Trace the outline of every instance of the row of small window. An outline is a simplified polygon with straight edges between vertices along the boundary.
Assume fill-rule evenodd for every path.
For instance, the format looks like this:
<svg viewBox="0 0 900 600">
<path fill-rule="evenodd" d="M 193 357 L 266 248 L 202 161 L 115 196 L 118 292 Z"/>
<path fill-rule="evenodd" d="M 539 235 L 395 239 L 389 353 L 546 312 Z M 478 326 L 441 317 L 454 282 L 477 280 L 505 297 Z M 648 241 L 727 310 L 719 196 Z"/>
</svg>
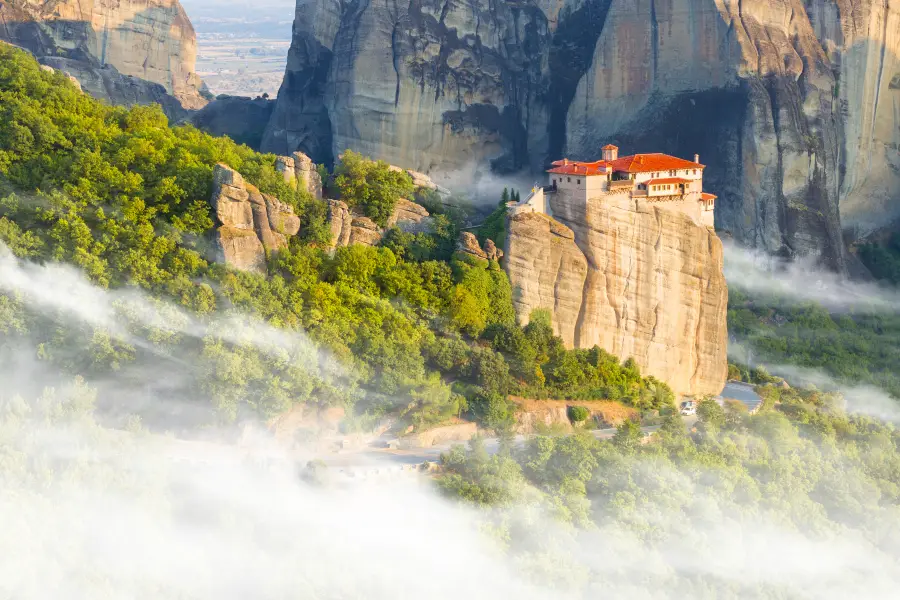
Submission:
<svg viewBox="0 0 900 600">
<path fill-rule="evenodd" d="M 552 185 L 556 185 L 558 183 L 562 184 L 562 178 L 561 178 L 557 181 L 556 179 L 552 179 L 551 183 Z M 567 177 L 566 179 L 568 183 L 571 183 L 571 177 Z M 580 179 L 576 179 L 576 184 L 580 184 Z"/>
<path fill-rule="evenodd" d="M 669 170 L 668 173 L 669 176 L 676 176 L 677 174 L 677 170 Z M 660 177 L 662 172 L 657 172 L 652 175 L 655 179 L 656 178 Z M 696 175 L 697 173 L 697 169 L 694 169 L 690 170 L 691 174 Z"/>
<path fill-rule="evenodd" d="M 663 191 L 672 190 L 675 186 L 671 184 L 667 184 L 663 185 L 654 185 L 650 186 L 651 191 Z"/>
</svg>

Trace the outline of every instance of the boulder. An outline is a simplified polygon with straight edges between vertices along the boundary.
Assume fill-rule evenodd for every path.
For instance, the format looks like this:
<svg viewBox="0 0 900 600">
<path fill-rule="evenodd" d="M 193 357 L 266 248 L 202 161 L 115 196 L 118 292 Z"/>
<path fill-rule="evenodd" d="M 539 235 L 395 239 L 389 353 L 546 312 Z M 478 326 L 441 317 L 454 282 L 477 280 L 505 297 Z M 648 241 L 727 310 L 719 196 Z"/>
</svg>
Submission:
<svg viewBox="0 0 900 600">
<path fill-rule="evenodd" d="M 470 232 L 461 232 L 457 245 L 457 251 L 466 254 L 470 255 L 483 260 L 487 260 L 488 256 L 481 247 L 476 236 Z"/>
<path fill-rule="evenodd" d="M 493 240 L 487 239 L 484 245 L 484 251 L 486 255 L 489 260 L 500 261 L 504 255 L 503 251 L 498 248 L 495 244 Z"/>
<path fill-rule="evenodd" d="M 300 218 L 296 215 L 291 207 L 270 195 L 264 195 L 267 209 L 267 215 L 271 229 L 276 232 L 285 236 L 293 236 L 298 233 L 301 225 Z"/>
<path fill-rule="evenodd" d="M 261 242 L 254 231 L 226 226 L 221 226 L 216 230 L 217 260 L 237 269 L 247 271 L 266 274 L 266 260 L 265 251 Z"/>
<path fill-rule="evenodd" d="M 351 237 L 353 217 L 346 203 L 338 200 L 328 200 L 328 214 L 327 216 L 331 233 L 331 248 L 340 247 L 349 245 Z"/>
<path fill-rule="evenodd" d="M 473 256 L 480 259 L 498 261 L 504 256 L 504 252 L 498 248 L 492 240 L 487 239 L 483 249 L 474 233 L 464 231 L 460 235 L 457 246 L 457 251 Z"/>
</svg>

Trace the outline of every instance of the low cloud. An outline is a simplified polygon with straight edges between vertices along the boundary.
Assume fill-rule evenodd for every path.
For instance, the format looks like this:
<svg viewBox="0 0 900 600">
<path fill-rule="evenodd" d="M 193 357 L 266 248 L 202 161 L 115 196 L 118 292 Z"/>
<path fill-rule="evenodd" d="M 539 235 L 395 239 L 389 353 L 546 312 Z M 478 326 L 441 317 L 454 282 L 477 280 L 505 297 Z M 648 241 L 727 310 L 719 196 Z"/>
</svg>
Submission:
<svg viewBox="0 0 900 600">
<path fill-rule="evenodd" d="M 729 286 L 752 294 L 777 296 L 779 300 L 788 303 L 817 302 L 832 311 L 842 312 L 858 310 L 885 312 L 897 312 L 900 308 L 900 295 L 895 291 L 873 283 L 852 282 L 840 275 L 823 269 L 815 265 L 812 259 L 804 258 L 788 261 L 757 251 L 743 248 L 730 241 L 723 241 L 725 264 L 725 273 Z"/>
<path fill-rule="evenodd" d="M 304 333 L 273 327 L 265 322 L 232 311 L 203 320 L 171 303 L 153 298 L 136 288 L 109 290 L 98 287 L 86 278 L 82 272 L 68 265 L 57 263 L 38 264 L 16 258 L 4 244 L 0 241 L 0 291 L 23 299 L 29 308 L 70 322 L 74 321 L 106 330 L 118 339 L 137 346 L 155 351 L 155 346 L 133 331 L 136 327 L 153 330 L 164 336 L 178 335 L 187 336 L 201 340 L 210 335 L 234 344 L 248 344 L 269 355 L 280 356 L 286 351 L 303 352 L 309 355 L 313 367 L 326 362 L 331 369 L 337 369 L 336 361 L 321 353 Z"/>
<path fill-rule="evenodd" d="M 23 345 L 16 364 L 0 363 L 0 513 L 7 517 L 0 529 L 0 596 L 20 599 L 175 598 L 303 598 L 389 600 L 406 599 L 546 599 L 596 597 L 689 599 L 732 590 L 755 590 L 786 598 L 891 598 L 900 577 L 897 548 L 875 546 L 861 526 L 840 523 L 827 532 L 804 533 L 759 510 L 748 514 L 734 508 L 728 493 L 712 498 L 683 474 L 666 470 L 650 457 L 621 466 L 631 475 L 663 481 L 673 495 L 634 505 L 629 519 L 665 536 L 648 545 L 623 523 L 580 532 L 558 524 L 543 511 L 527 505 L 513 511 L 529 547 L 509 547 L 489 533 L 492 514 L 460 506 L 437 495 L 428 477 L 399 472 L 387 452 L 380 472 L 348 477 L 326 468 L 325 485 L 308 484 L 299 476 L 308 459 L 333 457 L 313 449 L 287 449 L 262 430 L 240 441 L 187 442 L 144 431 L 135 433 L 100 427 L 91 416 L 88 390 L 80 384 L 32 395 L 14 385 L 18 369 L 28 370 L 30 381 L 55 381 L 67 378 Z M 34 309 L 59 322 L 105 327 L 134 342 L 144 338 L 133 333 L 135 324 L 199 338 L 222 333 L 223 320 L 204 321 L 133 291 L 109 291 L 94 287 L 76 271 L 59 265 L 35 265 L 6 255 L 0 255 L 0 293 L 18 295 Z M 157 385 L 169 372 L 141 369 L 105 375 L 104 385 L 122 390 L 116 400 L 125 412 L 151 401 L 170 411 L 170 424 L 184 418 Z M 301 333 L 280 331 L 237 315 L 252 331 L 238 338 L 272 355 L 307 342 Z M 879 515 L 879 528 L 887 532 L 900 530 L 895 516 Z M 178 356 L 182 369 L 200 368 L 195 356 Z M 197 391 L 193 402 L 210 402 Z"/>
<path fill-rule="evenodd" d="M 456 194 L 462 194 L 477 206 L 492 210 L 496 207 L 501 199 L 503 188 L 516 189 L 523 199 L 528 196 L 533 186 L 546 184 L 545 177 L 535 177 L 525 172 L 516 173 L 507 175 L 498 175 L 492 172 L 488 163 L 472 161 L 458 170 L 433 172 L 429 175 L 434 182 Z"/>
<path fill-rule="evenodd" d="M 887 422 L 900 423 L 900 403 L 886 391 L 874 385 L 861 383 L 848 383 L 839 381 L 822 370 L 788 364 L 780 364 L 763 361 L 756 358 L 751 344 L 730 340 L 728 351 L 729 358 L 747 365 L 749 356 L 751 365 L 764 367 L 768 372 L 784 379 L 793 387 L 804 387 L 813 386 L 823 391 L 838 392 L 844 399 L 846 412 L 865 415 Z"/>
</svg>

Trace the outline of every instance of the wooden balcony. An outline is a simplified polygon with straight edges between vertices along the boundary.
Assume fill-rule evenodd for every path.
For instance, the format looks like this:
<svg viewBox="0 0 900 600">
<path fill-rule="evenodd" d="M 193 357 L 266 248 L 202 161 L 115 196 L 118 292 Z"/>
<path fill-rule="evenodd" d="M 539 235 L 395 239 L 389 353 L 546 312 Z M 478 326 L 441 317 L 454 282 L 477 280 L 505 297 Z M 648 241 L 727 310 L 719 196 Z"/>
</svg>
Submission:
<svg viewBox="0 0 900 600">
<path fill-rule="evenodd" d="M 632 189 L 634 186 L 634 180 L 615 180 L 609 182 L 609 187 L 610 191 L 615 190 Z"/>
</svg>

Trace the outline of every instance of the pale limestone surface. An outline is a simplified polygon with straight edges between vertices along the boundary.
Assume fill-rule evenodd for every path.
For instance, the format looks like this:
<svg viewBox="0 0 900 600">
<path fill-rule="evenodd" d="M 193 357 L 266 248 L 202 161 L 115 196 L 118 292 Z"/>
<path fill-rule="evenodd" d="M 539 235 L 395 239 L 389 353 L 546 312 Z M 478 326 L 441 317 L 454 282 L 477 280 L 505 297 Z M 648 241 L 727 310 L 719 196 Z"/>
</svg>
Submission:
<svg viewBox="0 0 900 600">
<path fill-rule="evenodd" d="M 263 150 L 285 154 L 301 147 L 317 160 L 328 160 L 349 148 L 425 174 L 453 171 L 463 178 L 470 177 L 490 159 L 502 159 L 515 168 L 526 165 L 529 157 L 512 143 L 507 131 L 516 128 L 514 112 L 537 101 L 545 58 L 540 55 L 541 44 L 522 44 L 525 37 L 545 37 L 547 33 L 544 16 L 537 11 L 520 11 L 510 3 L 488 3 L 481 0 L 444 1 L 424 0 L 407 5 L 384 0 L 374 0 L 354 9 L 335 0 L 302 0 L 297 3 L 293 42 L 276 108 L 263 142 Z M 545 144 L 546 131 L 534 126 L 535 145 Z M 544 118 L 539 111 L 528 115 L 534 124 Z"/>
<path fill-rule="evenodd" d="M 474 233 L 464 231 L 460 235 L 457 245 L 457 251 L 484 260 L 500 261 L 504 257 L 504 252 L 497 247 L 491 239 L 486 240 L 483 249 Z"/>
<path fill-rule="evenodd" d="M 714 233 L 693 223 L 687 216 L 638 200 L 574 202 L 555 194 L 550 197 L 554 218 L 538 213 L 524 213 L 510 218 L 505 266 L 513 288 L 514 303 L 519 320 L 525 324 L 535 308 L 550 310 L 554 329 L 569 347 L 590 348 L 596 345 L 623 359 L 633 357 L 645 375 L 652 375 L 669 384 L 677 394 L 713 394 L 721 391 L 727 372 L 727 288 L 722 270 L 723 260 L 721 243 Z"/>
<path fill-rule="evenodd" d="M 430 215 L 424 207 L 416 203 L 403 198 L 399 198 L 396 203 L 393 213 L 388 220 L 388 227 L 396 226 L 404 231 L 416 233 L 428 230 L 431 226 L 431 220 Z"/>
<path fill-rule="evenodd" d="M 376 0 L 352 8 L 335 0 L 301 0 L 297 6 L 293 43 L 282 90 L 264 142 L 265 149 L 285 154 L 304 147 L 321 161 L 350 148 L 434 177 L 457 172 L 456 184 L 466 185 L 490 158 L 499 173 L 526 170 L 538 178 L 546 162 L 566 156 L 584 161 L 596 158 L 603 143 L 615 142 L 630 152 L 660 151 L 687 157 L 700 152 L 709 189 L 719 197 L 715 224 L 744 244 L 787 255 L 813 255 L 835 269 L 844 269 L 843 227 L 858 227 L 861 234 L 900 214 L 896 191 L 900 185 L 900 76 L 898 3 L 867 0 L 535 0 L 516 4 L 466 0 L 418 0 L 408 5 Z"/>
<path fill-rule="evenodd" d="M 376 246 L 381 240 L 383 236 L 383 232 L 374 221 L 367 217 L 363 216 L 353 216 L 350 236 L 349 241 L 349 245 L 359 244 L 370 246 Z"/>
<path fill-rule="evenodd" d="M 266 254 L 287 248 L 289 237 L 297 234 L 300 227 L 300 220 L 291 207 L 269 195 L 263 194 L 255 187 L 245 182 L 240 173 L 220 163 L 214 169 L 211 203 L 215 212 L 217 225 L 216 233 L 217 251 L 216 260 L 242 270 L 266 273 Z"/>
<path fill-rule="evenodd" d="M 202 82 L 194 71 L 197 50 L 195 32 L 187 15 L 178 0 L 9 0 L 0 5 L 0 15 L 5 25 L 0 31 L 0 38 L 21 45 L 39 56 L 74 58 L 81 62 L 83 68 L 101 69 L 109 65 L 123 75 L 159 84 L 187 109 L 199 109 L 208 102 L 201 94 Z"/>
<path fill-rule="evenodd" d="M 328 200 L 328 210 L 327 217 L 331 234 L 331 248 L 357 244 L 374 246 L 380 243 L 386 231 L 369 218 L 361 215 L 354 214 L 345 202 L 337 200 Z M 393 212 L 388 221 L 388 228 L 395 226 L 404 231 L 411 232 L 421 232 L 428 231 L 431 226 L 431 219 L 427 210 L 419 204 L 400 198 L 397 202 Z"/>
<path fill-rule="evenodd" d="M 900 187 L 900 118 L 896 108 L 900 95 L 900 3 L 869 0 L 814 0 L 807 9 L 814 29 L 831 64 L 838 70 L 836 103 L 842 117 L 845 174 L 840 189 L 840 212 L 844 228 L 858 228 L 858 234 L 866 234 L 884 225 L 900 215 L 897 191 Z"/>
<path fill-rule="evenodd" d="M 276 161 L 276 170 L 281 172 L 286 182 L 295 186 L 299 186 L 308 192 L 315 198 L 321 199 L 323 191 L 322 181 L 314 163 L 307 155 L 301 152 L 295 152 L 290 156 L 279 156 Z"/>
<path fill-rule="evenodd" d="M 327 219 L 329 224 L 331 235 L 331 247 L 341 247 L 349 245 L 352 231 L 352 224 L 353 218 L 349 209 L 345 202 L 336 200 L 328 200 L 328 214 Z"/>
</svg>

